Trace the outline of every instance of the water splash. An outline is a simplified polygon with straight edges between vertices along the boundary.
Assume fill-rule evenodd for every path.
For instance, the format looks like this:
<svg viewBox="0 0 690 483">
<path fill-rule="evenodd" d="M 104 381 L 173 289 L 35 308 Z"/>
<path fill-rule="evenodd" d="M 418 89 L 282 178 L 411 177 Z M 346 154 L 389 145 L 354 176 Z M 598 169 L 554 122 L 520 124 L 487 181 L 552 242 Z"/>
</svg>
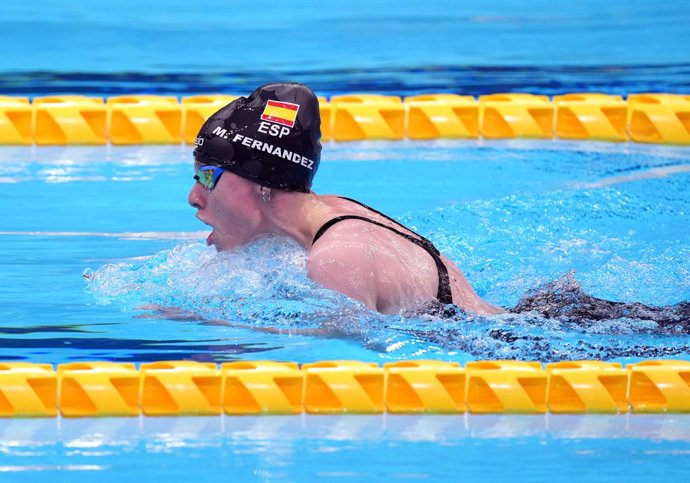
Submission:
<svg viewBox="0 0 690 483">
<path fill-rule="evenodd" d="M 432 357 L 446 359 L 496 358 L 551 361 L 575 359 L 629 359 L 690 356 L 690 343 L 687 339 L 688 316 L 682 306 L 649 311 L 624 311 L 614 302 L 608 302 L 603 313 L 591 312 L 592 296 L 629 304 L 670 305 L 690 299 L 690 246 L 687 241 L 687 174 L 673 177 L 606 186 L 553 189 L 445 204 L 434 210 L 407 214 L 401 221 L 428 237 L 464 271 L 480 295 L 490 301 L 507 307 L 518 305 L 522 313 L 507 313 L 492 317 L 477 317 L 458 311 L 450 319 L 427 314 L 383 315 L 369 311 L 363 305 L 317 285 L 305 276 L 306 254 L 297 244 L 287 239 L 268 238 L 234 252 L 220 253 L 199 243 L 185 243 L 136 264 L 113 264 L 88 272 L 88 290 L 102 303 L 116 304 L 128 312 L 144 306 L 157 308 L 162 318 L 178 319 L 184 314 L 193 323 L 224 323 L 260 331 L 347 339 L 385 359 Z M 611 164 L 612 175 L 629 165 L 628 172 L 648 165 L 645 155 Z M 554 161 L 546 156 L 535 160 L 551 170 Z M 649 227 L 664 227 L 663 236 Z M 657 315 L 673 319 L 665 324 Z M 289 355 L 290 339 L 284 341 Z"/>
<path fill-rule="evenodd" d="M 119 304 L 125 311 L 152 310 L 170 318 L 179 319 L 213 321 L 237 325 L 243 324 L 258 328 L 277 328 L 299 331 L 346 326 L 363 315 L 371 318 L 371 313 L 361 304 L 311 281 L 306 275 L 306 252 L 293 241 L 287 238 L 265 237 L 254 243 L 232 251 L 222 252 L 199 243 L 183 243 L 171 249 L 159 252 L 142 263 L 118 263 L 106 265 L 96 270 L 88 269 L 84 272 L 88 290 L 100 304 Z"/>
<path fill-rule="evenodd" d="M 305 276 L 306 253 L 290 239 L 266 238 L 248 246 L 231 252 L 218 252 L 199 243 L 185 243 L 161 252 L 138 264 L 121 263 L 106 265 L 96 270 L 86 269 L 87 289 L 101 304 L 118 304 L 126 311 L 152 309 L 164 318 L 207 324 L 223 324 L 288 335 L 297 334 L 350 339 L 388 359 L 431 357 L 462 360 L 470 358 L 521 359 L 552 361 L 589 358 L 604 359 L 663 357 L 690 353 L 687 336 L 669 326 L 667 330 L 652 320 L 621 317 L 603 320 L 569 317 L 581 305 L 577 298 L 583 294 L 572 272 L 549 284 L 534 289 L 521 302 L 526 313 L 507 313 L 491 317 L 476 317 L 457 310 L 453 318 L 441 318 L 432 314 L 384 315 L 378 314 L 340 294 L 319 286 Z M 542 314 L 544 306 L 528 305 L 528 301 L 561 296 L 569 301 L 560 317 L 546 317 Z"/>
</svg>

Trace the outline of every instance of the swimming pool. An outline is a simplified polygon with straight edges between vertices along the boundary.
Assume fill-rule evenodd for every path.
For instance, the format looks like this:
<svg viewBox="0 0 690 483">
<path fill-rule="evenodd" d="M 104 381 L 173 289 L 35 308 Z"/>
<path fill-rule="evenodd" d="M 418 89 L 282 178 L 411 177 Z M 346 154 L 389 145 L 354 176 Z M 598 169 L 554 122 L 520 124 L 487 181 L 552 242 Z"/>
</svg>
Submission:
<svg viewBox="0 0 690 483">
<path fill-rule="evenodd" d="M 234 254 L 219 254 L 202 243 L 208 233 L 184 200 L 191 183 L 188 149 L 176 146 L 128 148 L 2 148 L 3 191 L 10 205 L 19 204 L 30 185 L 34 200 L 2 220 L 3 284 L 7 302 L 0 310 L 7 323 L 6 357 L 41 362 L 49 353 L 51 362 L 102 359 L 137 362 L 176 358 L 221 361 L 243 358 L 309 361 L 344 358 L 384 361 L 406 358 L 448 358 L 462 362 L 478 358 L 556 361 L 587 358 L 631 361 L 653 357 L 688 356 L 686 334 L 658 330 L 654 323 L 632 320 L 593 323 L 584 327 L 565 321 L 546 321 L 535 316 L 502 315 L 489 320 L 468 318 L 461 323 L 376 315 L 335 293 L 320 288 L 304 277 L 304 254 L 298 247 L 282 239 L 266 239 Z M 607 299 L 669 305 L 690 299 L 688 227 L 688 153 L 684 148 L 586 143 L 509 141 L 488 143 L 439 141 L 435 142 L 353 143 L 328 145 L 315 191 L 347 194 L 388 212 L 428 236 L 461 266 L 481 296 L 496 304 L 511 307 L 529 290 L 559 279 L 566 285 L 574 278 L 586 292 Z M 141 307 L 163 306 L 226 321 L 227 325 L 166 321 L 167 316 Z M 305 329 L 321 329 L 322 336 L 301 335 Z M 254 331 L 250 328 L 278 329 L 285 334 Z"/>
<path fill-rule="evenodd" d="M 581 325 L 527 314 L 454 321 L 376 315 L 339 295 L 317 287 L 303 275 L 303 251 L 282 239 L 266 239 L 232 254 L 218 254 L 203 243 L 207 233 L 184 200 L 192 181 L 188 147 L 1 148 L 0 169 L 4 199 L 13 209 L 0 221 L 2 360 L 58 363 L 90 360 L 143 361 L 192 359 L 201 361 L 353 359 L 380 362 L 431 358 L 463 362 L 478 359 L 514 359 L 552 361 L 591 358 L 627 362 L 648 358 L 689 358 L 688 334 L 665 331 L 648 321 L 625 319 Z M 494 303 L 512 307 L 527 290 L 561 278 L 568 284 L 571 268 L 587 293 L 618 300 L 670 305 L 690 298 L 688 226 L 688 151 L 678 147 L 510 140 L 506 141 L 365 142 L 327 145 L 315 191 L 343 193 L 383 209 L 428 236 L 463 268 L 481 295 Z M 76 476 L 102 481 L 162 474 L 177 482 L 193 471 L 201 480 L 217 480 L 229 472 L 243 478 L 278 481 L 427 479 L 455 482 L 460 470 L 479 480 L 501 480 L 513 475 L 538 480 L 558 470 L 566 481 L 620 479 L 620 467 L 633 460 L 637 465 L 625 475 L 632 481 L 645 481 L 658 472 L 680 475 L 686 470 L 690 419 L 686 416 L 382 416 L 213 417 L 176 420 L 151 418 L 84 420 L 2 420 L 2 471 L 19 480 L 31 475 L 67 481 Z M 190 320 L 154 307 L 174 307 L 203 316 L 205 320 Z M 486 453 L 496 464 L 486 469 Z"/>
<path fill-rule="evenodd" d="M 687 334 L 664 330 L 645 320 L 621 320 L 581 325 L 526 315 L 449 321 L 381 316 L 311 283 L 303 275 L 304 253 L 284 240 L 268 239 L 233 254 L 219 255 L 202 244 L 207 233 L 185 202 L 192 176 L 189 148 L 179 147 L 0 148 L 0 191 L 6 206 L 0 221 L 0 360 L 60 363 L 91 360 L 134 362 L 179 359 L 206 361 L 355 359 L 379 362 L 432 358 L 455 361 L 504 358 L 549 361 L 589 358 L 627 362 L 648 358 L 690 358 Z M 308 83 L 322 96 L 359 91 L 405 95 L 443 91 L 476 95 L 504 91 L 558 94 L 589 89 L 618 95 L 644 91 L 688 92 L 686 32 L 690 11 L 686 2 L 492 2 L 368 2 L 352 1 L 317 9 L 305 2 L 265 6 L 243 5 L 221 10 L 212 2 L 136 2 L 121 11 L 119 2 L 60 2 L 38 1 L 28 11 L 22 2 L 4 1 L 0 30 L 0 92 L 12 95 L 79 94 L 247 92 L 260 83 L 287 78 Z M 687 147 L 515 140 L 327 144 L 315 191 L 344 194 L 371 204 L 425 234 L 462 267 L 483 298 L 511 307 L 530 289 L 558 280 L 561 288 L 578 281 L 587 293 L 606 298 L 663 305 L 690 299 L 689 167 Z M 0 420 L 0 470 L 3 481 L 162 479 L 293 481 L 476 480 L 579 481 L 648 481 L 661 475 L 678 481 L 688 473 L 690 419 L 684 415 L 553 416 L 386 416 L 335 416 Z M 155 307 L 176 307 L 205 317 L 201 321 Z"/>
<path fill-rule="evenodd" d="M 62 420 L 58 425 L 54 419 L 0 421 L 3 481 L 23 481 L 40 478 L 58 482 L 79 480 L 106 482 L 123 480 L 142 481 L 149 475 L 172 482 L 188 481 L 190 477 L 203 481 L 419 481 L 455 481 L 466 477 L 476 481 L 549 481 L 556 473 L 562 481 L 648 481 L 662 474 L 671 481 L 682 481 L 687 473 L 690 421 L 687 417 L 665 416 L 366 416 L 312 417 L 171 418 Z"/>
<path fill-rule="evenodd" d="M 502 92 L 526 92 L 549 95 L 588 91 L 625 95 L 636 92 L 688 93 L 687 25 L 690 21 L 690 7 L 683 0 L 661 0 L 652 4 L 643 0 L 592 0 L 528 1 L 436 0 L 399 2 L 394 0 L 351 0 L 330 3 L 328 8 L 315 8 L 310 1 L 300 0 L 286 3 L 240 0 L 223 9 L 215 1 L 149 0 L 138 2 L 104 1 L 85 7 L 83 0 L 66 0 L 57 4 L 48 0 L 34 0 L 31 12 L 20 0 L 5 0 L 0 25 L 0 92 L 7 95 L 50 95 L 70 93 L 101 95 L 144 93 L 188 94 L 220 92 L 245 93 L 264 83 L 287 79 L 307 83 L 320 95 L 360 92 L 407 95 L 429 92 L 453 92 L 474 95 Z"/>
</svg>

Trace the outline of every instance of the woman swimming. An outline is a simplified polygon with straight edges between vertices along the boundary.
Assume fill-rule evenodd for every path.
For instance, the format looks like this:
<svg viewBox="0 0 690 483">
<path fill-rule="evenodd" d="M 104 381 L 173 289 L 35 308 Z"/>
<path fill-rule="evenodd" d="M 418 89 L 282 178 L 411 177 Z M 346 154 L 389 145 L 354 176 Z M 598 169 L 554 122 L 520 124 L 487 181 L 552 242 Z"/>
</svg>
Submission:
<svg viewBox="0 0 690 483">
<path fill-rule="evenodd" d="M 482 315 L 496 314 L 502 310 L 481 299 L 455 264 L 439 252 L 430 241 L 376 210 L 351 199 L 313 193 L 310 188 L 320 162 L 321 145 L 320 117 L 318 99 L 306 85 L 294 83 L 264 85 L 247 97 L 240 97 L 221 109 L 207 120 L 196 139 L 195 158 L 195 184 L 188 196 L 189 204 L 197 209 L 197 218 L 214 228 L 206 241 L 221 250 L 233 249 L 270 234 L 287 236 L 297 241 L 308 252 L 307 271 L 310 278 L 328 288 L 341 292 L 380 312 L 394 313 L 425 305 L 433 301 L 443 304 L 454 304 L 465 311 Z"/>
<path fill-rule="evenodd" d="M 380 212 L 357 201 L 339 196 L 319 195 L 310 190 L 320 162 L 321 147 L 320 117 L 318 99 L 306 85 L 295 83 L 263 85 L 247 97 L 240 97 L 211 116 L 202 127 L 197 137 L 194 153 L 196 182 L 188 196 L 189 205 L 197 209 L 197 217 L 213 229 L 206 242 L 224 251 L 247 244 L 265 235 L 282 235 L 296 240 L 307 252 L 307 274 L 316 282 L 362 302 L 371 309 L 384 313 L 418 313 L 422 311 L 452 318 L 459 308 L 464 314 L 491 315 L 507 311 L 481 299 L 460 270 L 427 239 Z M 545 317 L 584 321 L 627 317 L 673 324 L 690 324 L 690 303 L 669 307 L 655 307 L 602 300 L 585 294 L 572 277 L 566 290 L 553 284 L 525 296 L 510 312 L 536 312 Z"/>
</svg>

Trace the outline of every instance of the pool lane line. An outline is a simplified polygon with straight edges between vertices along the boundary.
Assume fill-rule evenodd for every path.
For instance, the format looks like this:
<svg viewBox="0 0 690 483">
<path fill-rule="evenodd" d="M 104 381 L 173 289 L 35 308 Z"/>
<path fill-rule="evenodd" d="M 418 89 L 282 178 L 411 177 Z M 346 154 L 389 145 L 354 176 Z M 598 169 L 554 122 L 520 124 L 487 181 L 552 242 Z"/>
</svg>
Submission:
<svg viewBox="0 0 690 483">
<path fill-rule="evenodd" d="M 656 359 L 627 364 L 599 361 L 565 361 L 543 365 L 537 361 L 489 360 L 466 362 L 462 368 L 459 363 L 434 360 L 406 360 L 380 364 L 353 360 L 333 360 L 304 363 L 262 360 L 240 360 L 221 364 L 183 360 L 142 363 L 86 362 L 63 363 L 55 367 L 49 363 L 0 362 L 0 417 L 24 417 L 165 416 L 189 416 L 283 414 L 378 414 L 386 412 L 400 414 L 559 414 L 690 413 L 690 361 Z"/>
</svg>

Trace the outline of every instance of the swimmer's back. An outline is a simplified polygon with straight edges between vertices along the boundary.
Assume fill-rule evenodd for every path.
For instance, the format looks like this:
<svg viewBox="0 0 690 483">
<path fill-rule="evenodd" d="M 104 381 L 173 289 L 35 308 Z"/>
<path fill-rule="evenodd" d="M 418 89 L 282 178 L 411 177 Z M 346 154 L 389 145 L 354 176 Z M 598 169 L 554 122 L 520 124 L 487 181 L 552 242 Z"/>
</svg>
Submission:
<svg viewBox="0 0 690 483">
<path fill-rule="evenodd" d="M 432 301 L 456 304 L 465 311 L 483 314 L 497 313 L 501 310 L 481 300 L 474 291 L 462 273 L 447 257 L 439 254 L 437 262 L 433 253 L 436 248 L 424 238 L 380 213 L 353 200 L 330 196 L 322 196 L 323 201 L 331 208 L 325 231 L 321 230 L 309 254 L 310 261 L 309 266 L 310 275 L 327 286 L 343 292 L 366 303 L 370 308 L 386 313 L 393 313 L 422 306 Z M 449 286 L 443 287 L 445 271 L 445 282 Z M 444 293 L 448 293 L 448 298 L 444 299 Z"/>
</svg>

